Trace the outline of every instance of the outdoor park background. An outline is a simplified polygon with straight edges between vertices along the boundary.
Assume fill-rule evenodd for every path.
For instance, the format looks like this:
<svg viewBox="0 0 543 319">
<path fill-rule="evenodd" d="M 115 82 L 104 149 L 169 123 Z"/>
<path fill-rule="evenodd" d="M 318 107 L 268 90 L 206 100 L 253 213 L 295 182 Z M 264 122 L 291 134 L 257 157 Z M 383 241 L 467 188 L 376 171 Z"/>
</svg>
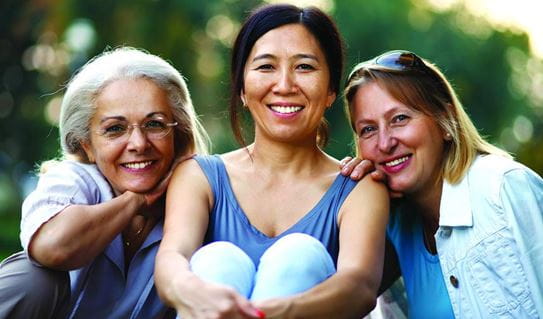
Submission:
<svg viewBox="0 0 543 319">
<path fill-rule="evenodd" d="M 97 0 L 32 0 L 26 1 L 2 0 L 0 7 L 0 259 L 20 249 L 18 234 L 22 199 L 35 187 L 36 178 L 33 173 L 36 163 L 59 155 L 57 124 L 63 85 L 83 63 L 106 48 L 127 45 L 144 48 L 169 60 L 187 79 L 194 103 L 213 141 L 213 152 L 223 152 L 236 147 L 229 129 L 227 115 L 229 58 L 231 44 L 242 20 L 250 10 L 263 2 L 254 0 Z M 316 0 L 310 1 L 290 1 L 300 5 L 314 4 L 324 9 L 334 17 L 347 43 L 347 72 L 354 64 L 390 49 L 409 49 L 435 62 L 453 82 L 467 110 L 482 133 L 494 143 L 513 153 L 520 162 L 543 175 L 543 26 L 540 17 L 539 0 Z M 352 153 L 351 133 L 344 116 L 342 99 L 338 99 L 327 115 L 332 131 L 331 142 L 326 151 L 339 158 Z"/>
</svg>

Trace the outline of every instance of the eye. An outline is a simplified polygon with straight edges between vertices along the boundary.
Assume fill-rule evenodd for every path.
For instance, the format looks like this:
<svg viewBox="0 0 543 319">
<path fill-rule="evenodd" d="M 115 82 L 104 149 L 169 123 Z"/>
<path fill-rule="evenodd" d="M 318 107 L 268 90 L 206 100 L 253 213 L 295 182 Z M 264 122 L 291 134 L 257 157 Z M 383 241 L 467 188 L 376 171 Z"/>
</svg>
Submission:
<svg viewBox="0 0 543 319">
<path fill-rule="evenodd" d="M 103 130 L 103 134 L 106 135 L 112 135 L 110 136 L 117 135 L 121 135 L 127 130 L 127 126 L 125 124 L 117 123 L 118 124 L 113 124 L 106 126 Z"/>
<path fill-rule="evenodd" d="M 373 126 L 369 125 L 368 125 L 361 128 L 358 134 L 360 138 L 367 138 L 377 131 L 377 128 Z"/>
<path fill-rule="evenodd" d="M 269 64 L 263 64 L 258 66 L 254 69 L 256 70 L 260 70 L 265 71 L 273 70 L 274 69 L 273 65 Z"/>
<path fill-rule="evenodd" d="M 315 70 L 315 67 L 309 64 L 305 63 L 301 64 L 300 64 L 295 68 L 306 71 Z"/>
<path fill-rule="evenodd" d="M 165 122 L 166 121 L 155 119 L 154 120 L 150 120 L 145 122 L 142 126 L 145 130 L 156 131 L 164 130 L 167 126 Z"/>
<path fill-rule="evenodd" d="M 400 114 L 395 116 L 394 116 L 392 120 L 392 123 L 402 123 L 408 120 L 409 118 L 410 117 L 404 114 Z"/>
</svg>

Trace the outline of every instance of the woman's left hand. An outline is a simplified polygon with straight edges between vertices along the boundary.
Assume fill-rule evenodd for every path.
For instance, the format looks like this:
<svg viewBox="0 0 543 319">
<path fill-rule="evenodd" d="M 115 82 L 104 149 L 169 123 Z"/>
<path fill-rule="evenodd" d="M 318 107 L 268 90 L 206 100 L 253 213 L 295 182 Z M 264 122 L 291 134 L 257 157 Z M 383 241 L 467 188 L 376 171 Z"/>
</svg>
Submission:
<svg viewBox="0 0 543 319">
<path fill-rule="evenodd" d="M 291 300 L 288 298 L 274 298 L 258 301 L 253 302 L 253 305 L 264 313 L 266 319 L 286 319 L 292 316 L 291 309 L 292 311 L 291 305 L 292 306 Z"/>
</svg>

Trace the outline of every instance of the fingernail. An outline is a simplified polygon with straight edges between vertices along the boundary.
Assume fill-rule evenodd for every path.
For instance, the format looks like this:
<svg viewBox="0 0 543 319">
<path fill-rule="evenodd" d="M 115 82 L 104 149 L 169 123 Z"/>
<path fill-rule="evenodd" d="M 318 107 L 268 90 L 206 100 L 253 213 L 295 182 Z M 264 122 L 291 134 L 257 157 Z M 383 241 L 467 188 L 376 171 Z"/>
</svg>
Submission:
<svg viewBox="0 0 543 319">
<path fill-rule="evenodd" d="M 264 312 L 258 309 L 255 309 L 255 311 L 258 317 L 263 319 L 267 317 L 266 316 Z"/>
</svg>

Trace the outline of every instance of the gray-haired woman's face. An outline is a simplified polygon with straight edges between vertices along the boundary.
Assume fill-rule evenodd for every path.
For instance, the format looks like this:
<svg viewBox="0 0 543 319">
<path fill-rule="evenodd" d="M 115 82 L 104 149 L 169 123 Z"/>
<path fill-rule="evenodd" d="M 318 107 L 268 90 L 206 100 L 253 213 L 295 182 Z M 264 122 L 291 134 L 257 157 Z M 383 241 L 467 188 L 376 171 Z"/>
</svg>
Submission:
<svg viewBox="0 0 543 319">
<path fill-rule="evenodd" d="M 102 173 L 110 183 L 117 195 L 127 190 L 140 193 L 151 190 L 162 178 L 168 172 L 174 157 L 174 140 L 173 127 L 167 125 L 174 122 L 170 103 L 165 91 L 160 88 L 150 80 L 141 78 L 139 79 L 120 79 L 109 84 L 101 91 L 96 100 L 96 111 L 90 122 L 90 142 L 81 144 L 90 161 L 96 163 Z"/>
</svg>

